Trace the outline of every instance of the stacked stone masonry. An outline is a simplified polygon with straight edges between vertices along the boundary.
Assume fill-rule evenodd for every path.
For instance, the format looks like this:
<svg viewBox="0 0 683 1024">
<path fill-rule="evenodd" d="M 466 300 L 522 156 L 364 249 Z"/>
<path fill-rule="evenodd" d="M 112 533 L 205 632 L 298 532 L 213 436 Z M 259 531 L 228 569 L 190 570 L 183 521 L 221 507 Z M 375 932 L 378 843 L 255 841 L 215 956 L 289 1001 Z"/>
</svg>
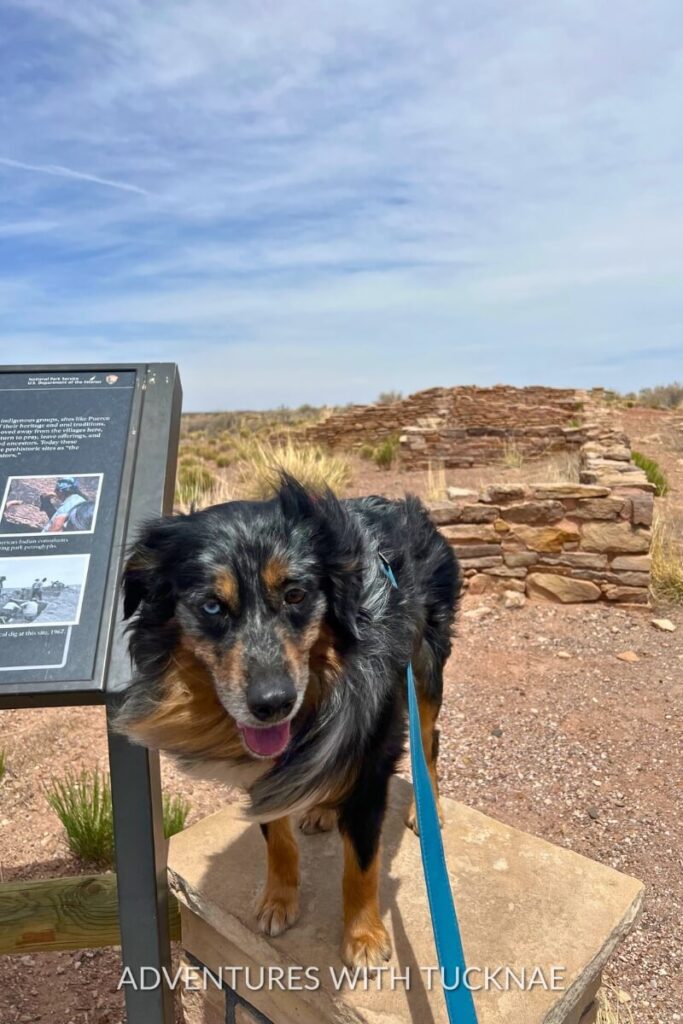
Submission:
<svg viewBox="0 0 683 1024">
<path fill-rule="evenodd" d="M 474 593 L 516 591 L 531 597 L 566 603 L 602 601 L 647 605 L 650 579 L 650 545 L 655 489 L 632 462 L 627 437 L 617 432 L 603 432 L 601 439 L 585 443 L 580 452 L 580 482 L 491 485 L 480 493 L 449 488 L 450 501 L 431 508 L 432 517 L 460 560 L 467 588 Z"/>
<path fill-rule="evenodd" d="M 400 440 L 401 464 L 406 468 L 424 468 L 435 460 L 450 468 L 489 464 L 501 460 L 510 444 L 525 459 L 542 457 L 552 452 L 576 450 L 589 438 L 581 423 L 588 393 L 570 389 L 539 387 L 518 388 L 500 385 L 488 388 L 465 386 L 424 390 L 395 403 L 350 407 L 307 429 L 306 439 L 333 448 L 358 449 L 367 444 L 374 445 L 394 436 Z"/>
</svg>

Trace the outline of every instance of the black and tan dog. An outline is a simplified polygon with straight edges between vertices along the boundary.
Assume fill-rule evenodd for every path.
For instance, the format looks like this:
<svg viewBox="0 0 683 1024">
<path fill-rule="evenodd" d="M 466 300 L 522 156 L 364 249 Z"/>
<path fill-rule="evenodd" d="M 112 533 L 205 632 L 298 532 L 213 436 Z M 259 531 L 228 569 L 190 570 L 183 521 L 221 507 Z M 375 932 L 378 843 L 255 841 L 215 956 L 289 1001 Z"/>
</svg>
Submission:
<svg viewBox="0 0 683 1024">
<path fill-rule="evenodd" d="M 378 850 L 389 779 L 405 746 L 405 668 L 411 658 L 417 679 L 423 742 L 435 789 L 437 745 L 435 726 L 442 699 L 442 668 L 448 655 L 461 578 L 456 559 L 416 497 L 397 502 L 377 497 L 339 501 L 331 493 L 313 494 L 285 476 L 276 497 L 265 502 L 233 502 L 151 523 L 130 556 L 124 575 L 124 612 L 131 618 L 131 651 L 136 673 L 119 715 L 119 728 L 140 743 L 172 753 L 185 767 L 245 787 L 251 799 L 250 814 L 262 824 L 268 851 L 267 879 L 258 910 L 259 927 L 274 936 L 292 924 L 298 915 L 298 854 L 289 816 L 303 813 L 303 831 L 325 830 L 338 821 L 344 847 L 344 932 L 342 955 L 347 963 L 367 967 L 389 958 L 392 949 L 378 910 Z M 398 582 L 394 590 L 381 567 L 380 552 L 390 561 Z"/>
</svg>

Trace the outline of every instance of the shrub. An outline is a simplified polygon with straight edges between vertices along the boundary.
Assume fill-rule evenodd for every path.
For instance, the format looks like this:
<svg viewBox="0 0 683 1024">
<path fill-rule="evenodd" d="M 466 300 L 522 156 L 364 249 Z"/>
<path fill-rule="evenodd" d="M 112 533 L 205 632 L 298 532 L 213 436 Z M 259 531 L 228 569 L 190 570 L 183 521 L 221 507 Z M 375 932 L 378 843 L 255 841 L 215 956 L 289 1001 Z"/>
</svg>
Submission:
<svg viewBox="0 0 683 1024">
<path fill-rule="evenodd" d="M 7 769 L 6 754 L 4 750 L 0 749 L 0 782 L 4 778 Z"/>
<path fill-rule="evenodd" d="M 634 464 L 644 471 L 649 482 L 655 486 L 655 492 L 657 496 L 662 497 L 668 492 L 669 488 L 666 476 L 657 462 L 637 451 L 632 451 L 632 460 Z"/>
<path fill-rule="evenodd" d="M 264 441 L 253 440 L 243 445 L 239 451 L 241 480 L 246 493 L 255 498 L 266 498 L 277 489 L 280 473 L 285 471 L 301 483 L 315 491 L 321 491 L 327 487 L 336 492 L 347 486 L 351 476 L 349 464 L 343 456 L 331 454 L 315 444 L 297 443 L 290 439 L 283 443 L 274 444 Z"/>
<path fill-rule="evenodd" d="M 399 438 L 396 436 L 390 436 L 383 441 L 376 445 L 371 444 L 366 442 L 357 450 L 361 458 L 374 461 L 378 467 L 385 469 L 391 468 L 398 454 L 400 447 Z"/>
<path fill-rule="evenodd" d="M 403 396 L 400 391 L 392 390 L 379 393 L 377 400 L 377 404 L 392 404 L 401 400 Z"/>
<path fill-rule="evenodd" d="M 656 386 L 652 388 L 646 388 L 641 390 L 638 395 L 638 401 L 642 404 L 654 408 L 659 408 L 670 409 L 679 407 L 683 402 L 683 384 L 677 381 L 670 384 Z"/>
<path fill-rule="evenodd" d="M 658 511 L 653 524 L 650 553 L 651 557 L 651 585 L 654 596 L 662 600 L 683 604 L 683 554 L 680 543 L 677 541 L 673 525 L 666 512 Z"/>
<path fill-rule="evenodd" d="M 377 466 L 383 469 L 389 469 L 393 464 L 399 451 L 399 441 L 397 437 L 390 437 L 378 444 L 374 450 L 373 458 Z"/>
<path fill-rule="evenodd" d="M 113 865 L 114 855 L 113 813 L 109 775 L 96 770 L 84 771 L 79 775 L 68 773 L 60 780 L 55 780 L 46 791 L 47 801 L 58 816 L 66 832 L 68 845 L 73 854 L 82 860 L 108 867 Z M 163 821 L 164 835 L 168 838 L 183 829 L 190 809 L 188 801 L 178 795 L 168 796 L 164 793 L 163 804 Z"/>
</svg>

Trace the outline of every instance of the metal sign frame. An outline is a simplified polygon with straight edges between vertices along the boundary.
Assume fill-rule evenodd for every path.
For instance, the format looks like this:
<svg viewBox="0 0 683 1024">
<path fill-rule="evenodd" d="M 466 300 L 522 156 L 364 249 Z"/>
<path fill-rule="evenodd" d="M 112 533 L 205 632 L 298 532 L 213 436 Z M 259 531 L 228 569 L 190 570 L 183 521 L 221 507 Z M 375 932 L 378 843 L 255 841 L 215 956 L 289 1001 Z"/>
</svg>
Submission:
<svg viewBox="0 0 683 1024">
<path fill-rule="evenodd" d="M 119 579 L 126 547 L 147 519 L 172 512 L 182 399 L 180 380 L 176 364 L 46 365 L 0 366 L 0 373 L 135 372 L 136 377 L 104 597 L 92 679 L 63 682 L 6 683 L 0 686 L 0 709 L 13 708 L 105 704 L 114 820 L 115 850 L 123 965 L 140 978 L 140 967 L 150 966 L 169 977 L 171 965 L 166 870 L 166 843 L 164 839 L 159 754 L 134 745 L 112 729 L 112 720 L 120 695 L 130 681 L 131 668 L 125 640 Z M 173 995 L 164 980 L 158 989 L 125 988 L 127 1024 L 174 1024 Z"/>
<path fill-rule="evenodd" d="M 124 642 L 118 582 L 126 544 L 147 518 L 172 511 L 182 398 L 179 374 L 176 364 L 107 364 L 109 365 L 0 366 L 0 373 L 60 373 L 120 371 L 136 373 L 136 382 L 131 411 L 127 445 L 124 459 L 110 560 L 93 679 L 58 683 L 8 683 L 0 685 L 0 708 L 80 705 L 105 702 L 107 694 L 123 688 L 130 677 L 130 668 Z"/>
</svg>

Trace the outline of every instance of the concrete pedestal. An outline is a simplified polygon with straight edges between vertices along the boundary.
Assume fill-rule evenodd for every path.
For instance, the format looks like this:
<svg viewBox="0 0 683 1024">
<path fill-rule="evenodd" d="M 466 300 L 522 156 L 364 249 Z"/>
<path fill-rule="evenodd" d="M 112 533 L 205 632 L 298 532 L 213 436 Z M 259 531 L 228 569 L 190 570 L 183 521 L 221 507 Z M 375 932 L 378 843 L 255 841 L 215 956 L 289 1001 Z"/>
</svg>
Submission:
<svg viewBox="0 0 683 1024">
<path fill-rule="evenodd" d="M 417 837 L 402 823 L 411 788 L 404 780 L 395 779 L 383 836 L 383 864 L 380 905 L 394 944 L 394 956 L 381 975 L 364 983 L 338 985 L 342 967 L 338 951 L 341 935 L 341 844 L 337 833 L 300 837 L 302 860 L 301 918 L 293 928 L 274 940 L 256 932 L 253 909 L 265 875 L 265 844 L 258 827 L 242 821 L 237 807 L 227 807 L 171 839 L 169 859 L 170 882 L 181 904 L 182 940 L 186 963 L 194 968 L 189 981 L 199 989 L 183 994 L 187 1024 L 320 1024 L 327 1021 L 337 1024 L 448 1024 L 436 962 Z M 596 1014 L 595 996 L 604 964 L 634 924 L 642 901 L 642 883 L 607 867 L 509 827 L 446 798 L 443 836 L 479 1024 L 591 1024 Z M 221 990 L 201 970 L 202 965 L 223 978 Z"/>
</svg>

